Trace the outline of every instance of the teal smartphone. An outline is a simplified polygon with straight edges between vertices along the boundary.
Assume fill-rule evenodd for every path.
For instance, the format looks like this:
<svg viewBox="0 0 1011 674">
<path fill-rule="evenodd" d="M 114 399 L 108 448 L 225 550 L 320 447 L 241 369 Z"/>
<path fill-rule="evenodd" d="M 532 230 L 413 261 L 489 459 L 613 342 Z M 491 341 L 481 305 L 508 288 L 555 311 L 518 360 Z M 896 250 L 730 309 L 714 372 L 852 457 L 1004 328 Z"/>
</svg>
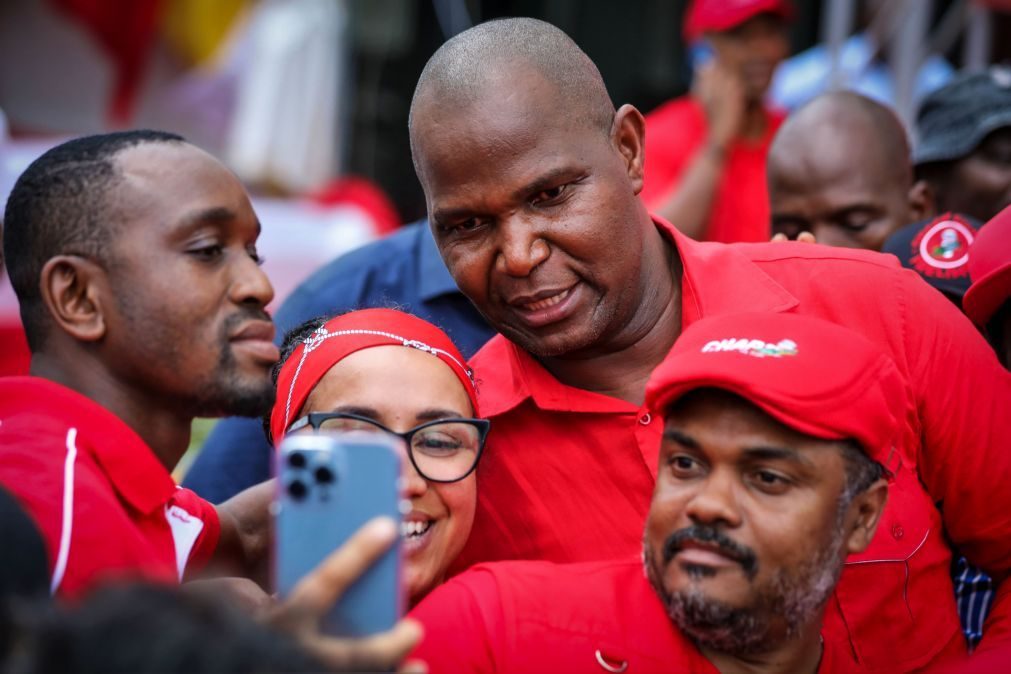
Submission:
<svg viewBox="0 0 1011 674">
<path fill-rule="evenodd" d="M 331 553 L 337 549 L 368 521 L 379 516 L 387 516 L 399 523 L 401 519 L 399 484 L 401 472 L 401 460 L 392 437 L 354 433 L 345 435 L 291 435 L 284 438 L 276 454 L 277 495 L 275 504 L 274 571 L 275 590 L 283 597 L 289 594 L 301 578 L 313 570 Z M 401 542 L 399 536 L 396 543 L 344 593 L 323 620 L 322 630 L 336 636 L 366 636 L 391 629 L 403 614 L 403 596 L 401 586 Z"/>
</svg>

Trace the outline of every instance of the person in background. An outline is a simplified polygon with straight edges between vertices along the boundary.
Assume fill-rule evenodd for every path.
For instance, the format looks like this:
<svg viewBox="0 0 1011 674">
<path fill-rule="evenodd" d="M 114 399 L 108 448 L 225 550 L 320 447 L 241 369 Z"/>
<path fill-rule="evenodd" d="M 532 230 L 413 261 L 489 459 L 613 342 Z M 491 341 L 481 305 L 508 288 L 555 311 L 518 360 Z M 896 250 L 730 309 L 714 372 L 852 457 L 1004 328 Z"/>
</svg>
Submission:
<svg viewBox="0 0 1011 674">
<path fill-rule="evenodd" d="M 281 335 L 310 319 L 370 307 L 395 306 L 444 328 L 466 358 L 472 355 L 495 334 L 467 298 L 460 293 L 440 256 L 426 221 L 408 224 L 395 233 L 339 257 L 315 272 L 286 299 L 274 317 Z M 241 491 L 270 478 L 272 449 L 257 420 L 231 416 L 216 424 L 183 479 L 183 485 L 215 504 L 223 502 Z"/>
<path fill-rule="evenodd" d="M 880 250 L 888 237 L 902 227 L 935 213 L 926 183 L 914 182 L 905 130 L 892 110 L 868 98 L 851 92 L 833 92 L 818 97 L 788 118 L 773 140 L 768 159 L 768 186 L 773 232 L 794 240 L 802 232 L 810 232 L 819 244 Z"/>
<path fill-rule="evenodd" d="M 835 59 L 827 43 L 820 43 L 785 60 L 776 71 L 768 96 L 774 104 L 792 112 L 832 87 L 853 91 L 889 106 L 895 104 L 896 87 L 885 49 L 892 41 L 897 21 L 892 17 L 885 21 L 874 12 L 887 11 L 900 7 L 902 3 L 888 3 L 875 0 L 863 0 L 858 3 L 857 31 L 844 40 Z M 921 101 L 923 97 L 947 83 L 956 74 L 954 69 L 943 56 L 933 53 L 926 55 L 916 74 L 913 90 L 914 102 Z"/>
<path fill-rule="evenodd" d="M 445 333 L 422 319 L 391 309 L 364 309 L 327 319 L 312 319 L 288 334 L 282 343 L 280 360 L 273 373 L 277 394 L 267 425 L 269 438 L 276 444 L 286 433 L 360 431 L 389 434 L 403 439 L 407 450 L 405 494 L 412 506 L 402 525 L 405 555 L 405 585 L 411 606 L 445 579 L 449 566 L 461 550 L 471 530 L 476 503 L 476 471 L 490 423 L 477 418 L 477 395 L 473 379 L 462 355 Z"/>
<path fill-rule="evenodd" d="M 919 140 L 913 154 L 916 179 L 924 181 L 929 187 L 937 212 L 955 212 L 970 216 L 981 222 L 987 222 L 1011 203 L 1011 69 L 1003 66 L 994 66 L 984 72 L 964 73 L 930 95 L 922 103 L 916 119 L 916 133 Z"/>
<path fill-rule="evenodd" d="M 664 424 L 656 484 L 645 523 L 642 554 L 611 561 L 570 564 L 519 561 L 484 564 L 466 571 L 435 591 L 412 612 L 427 634 L 414 654 L 435 672 L 709 672 L 814 673 L 863 671 L 849 659 L 850 642 L 822 628 L 824 609 L 846 562 L 866 550 L 881 520 L 888 490 L 883 464 L 890 462 L 902 413 L 902 377 L 888 355 L 859 335 L 822 320 L 788 314 L 743 314 L 702 319 L 687 329 L 647 384 L 647 405 Z M 574 525 L 574 536 L 587 531 Z"/>
<path fill-rule="evenodd" d="M 772 138 L 783 119 L 783 114 L 768 107 L 764 100 L 775 69 L 788 52 L 786 22 L 792 17 L 792 7 L 787 0 L 693 0 L 687 11 L 684 26 L 685 43 L 693 46 L 697 66 L 691 94 L 665 103 L 646 116 L 645 176 L 641 197 L 652 212 L 668 220 L 691 238 L 725 242 L 766 241 L 770 238 L 764 161 Z"/>
<path fill-rule="evenodd" d="M 988 339 L 1002 365 L 1011 371 L 1011 206 L 1002 210 L 982 228 L 969 250 L 969 272 L 972 282 L 963 300 L 965 312 Z"/>
<path fill-rule="evenodd" d="M 129 131 L 72 139 L 44 153 L 20 175 L 5 208 L 4 251 L 32 354 L 31 377 L 0 377 L 0 480 L 37 524 L 46 544 L 51 594 L 75 598 L 102 584 L 136 578 L 173 585 L 207 568 L 214 574 L 241 577 L 219 583 L 256 606 L 273 605 L 258 583 L 265 584 L 272 484 L 258 485 L 217 507 L 175 484 L 170 472 L 187 448 L 193 417 L 229 414 L 261 415 L 271 405 L 274 391 L 268 374 L 279 356 L 266 308 L 274 291 L 260 267 L 256 246 L 261 227 L 241 183 L 214 158 L 175 135 L 156 131 Z M 385 520 L 367 527 L 305 578 L 288 599 L 276 605 L 274 615 L 313 655 L 338 668 L 394 667 L 420 635 L 409 621 L 367 640 L 341 639 L 320 634 L 318 617 L 397 534 L 393 522 Z"/>
<path fill-rule="evenodd" d="M 644 123 L 636 108 L 625 104 L 616 110 L 594 64 L 561 30 L 532 18 L 483 23 L 448 40 L 425 66 L 412 102 L 410 128 L 412 152 L 437 244 L 457 284 L 499 332 L 470 362 L 481 375 L 481 410 L 495 425 L 478 472 L 480 486 L 474 529 L 457 566 L 502 559 L 538 559 L 565 563 L 635 556 L 655 476 L 660 423 L 642 404 L 646 381 L 685 328 L 701 318 L 746 311 L 798 312 L 844 325 L 885 349 L 909 381 L 899 454 L 885 523 L 861 558 L 875 563 L 847 566 L 826 612 L 825 629 L 848 635 L 855 660 L 875 669 L 913 669 L 965 649 L 949 575 L 952 545 L 983 568 L 1004 577 L 1011 554 L 1011 521 L 997 503 L 1006 492 L 1001 481 L 1011 466 L 1005 439 L 1011 435 L 1011 377 L 998 365 L 985 341 L 958 310 L 889 257 L 865 251 L 793 243 L 727 244 L 693 242 L 664 220 L 651 216 L 638 196 L 643 178 Z M 993 615 L 1010 610 L 998 591 Z M 982 645 L 1007 635 L 992 626 Z"/>
</svg>

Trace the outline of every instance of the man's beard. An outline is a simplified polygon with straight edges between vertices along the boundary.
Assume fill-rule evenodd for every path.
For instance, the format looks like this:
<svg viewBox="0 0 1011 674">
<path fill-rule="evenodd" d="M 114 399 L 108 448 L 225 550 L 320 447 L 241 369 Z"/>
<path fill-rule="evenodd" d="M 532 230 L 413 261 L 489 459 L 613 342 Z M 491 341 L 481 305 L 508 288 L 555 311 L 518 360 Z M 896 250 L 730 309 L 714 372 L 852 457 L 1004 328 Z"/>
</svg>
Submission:
<svg viewBox="0 0 1011 674">
<path fill-rule="evenodd" d="M 220 337 L 221 348 L 218 362 L 213 372 L 209 373 L 209 380 L 201 387 L 194 402 L 199 416 L 227 416 L 260 417 L 270 409 L 274 402 L 275 392 L 267 374 L 259 380 L 243 381 L 228 336 L 240 324 L 249 320 L 270 320 L 269 316 L 261 310 L 248 310 L 228 317 L 223 324 Z"/>
<path fill-rule="evenodd" d="M 829 544 L 819 548 L 817 554 L 805 564 L 791 569 L 780 569 L 768 580 L 755 587 L 755 594 L 750 606 L 736 607 L 710 597 L 696 586 L 671 594 L 663 587 L 663 572 L 680 546 L 676 539 L 701 540 L 720 547 L 721 551 L 741 563 L 746 576 L 753 579 L 757 571 L 757 563 L 749 569 L 748 555 L 742 556 L 742 550 L 754 557 L 754 552 L 735 543 L 735 549 L 725 549 L 722 544 L 728 540 L 722 533 L 708 526 L 694 526 L 674 533 L 665 541 L 662 567 L 655 551 L 647 545 L 645 559 L 647 576 L 674 623 L 701 647 L 736 656 L 744 656 L 768 651 L 795 637 L 803 627 L 816 619 L 833 590 L 842 571 L 844 560 L 842 552 L 845 540 L 842 516 L 846 510 L 842 508 Z"/>
</svg>

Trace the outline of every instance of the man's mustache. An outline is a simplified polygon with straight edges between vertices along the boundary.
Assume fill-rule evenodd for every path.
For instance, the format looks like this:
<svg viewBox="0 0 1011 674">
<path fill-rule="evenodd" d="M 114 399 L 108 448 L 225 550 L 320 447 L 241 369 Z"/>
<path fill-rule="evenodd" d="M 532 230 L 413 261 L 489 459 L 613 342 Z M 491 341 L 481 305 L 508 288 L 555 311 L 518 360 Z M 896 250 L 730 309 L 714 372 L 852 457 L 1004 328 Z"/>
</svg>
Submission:
<svg viewBox="0 0 1011 674">
<path fill-rule="evenodd" d="M 718 529 L 707 525 L 693 525 L 672 533 L 665 541 L 662 552 L 664 566 L 668 565 L 676 554 L 681 551 L 689 541 L 703 544 L 714 549 L 721 554 L 739 563 L 748 577 L 753 578 L 757 571 L 757 558 L 755 553 L 750 549 L 734 541 Z"/>
</svg>

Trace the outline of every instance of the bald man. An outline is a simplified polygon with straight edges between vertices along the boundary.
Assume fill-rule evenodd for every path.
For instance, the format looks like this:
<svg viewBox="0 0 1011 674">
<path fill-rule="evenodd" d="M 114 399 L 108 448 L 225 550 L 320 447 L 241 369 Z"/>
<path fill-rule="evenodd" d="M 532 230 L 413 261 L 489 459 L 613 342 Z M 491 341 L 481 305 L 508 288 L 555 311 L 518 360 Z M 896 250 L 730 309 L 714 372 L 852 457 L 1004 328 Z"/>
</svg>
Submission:
<svg viewBox="0 0 1011 674">
<path fill-rule="evenodd" d="M 820 96 L 789 117 L 777 134 L 770 149 L 767 168 L 773 232 L 794 240 L 802 231 L 812 232 L 819 243 L 880 251 L 885 241 L 893 232 L 910 223 L 933 215 L 933 204 L 926 183 L 914 182 L 907 136 L 901 123 L 892 111 L 869 98 L 850 92 L 835 92 Z"/>
<path fill-rule="evenodd" d="M 1011 464 L 1006 441 L 1011 435 L 1011 380 L 980 335 L 953 305 L 887 256 L 815 245 L 698 243 L 648 213 L 642 201 L 644 131 L 643 116 L 632 106 L 613 107 L 595 65 L 561 30 L 533 19 L 507 19 L 479 25 L 446 42 L 425 67 L 412 101 L 410 131 L 414 162 L 425 193 L 434 238 L 455 282 L 499 333 L 472 358 L 482 409 L 495 424 L 479 469 L 479 498 L 473 531 L 459 563 L 511 559 L 581 562 L 635 556 L 641 548 L 642 525 L 658 471 L 669 469 L 656 461 L 663 423 L 643 405 L 646 381 L 685 328 L 702 318 L 750 311 L 803 313 L 844 325 L 884 348 L 897 364 L 905 381 L 901 428 L 889 466 L 895 475 L 881 528 L 865 553 L 848 561 L 825 617 L 826 629 L 847 640 L 858 663 L 880 671 L 910 671 L 964 650 L 949 572 L 952 543 L 978 564 L 1003 576 L 1011 571 L 1011 493 L 1005 487 Z M 754 348 L 754 333 L 728 334 L 726 348 Z M 993 615 L 1011 615 L 1011 605 L 999 591 Z"/>
</svg>

